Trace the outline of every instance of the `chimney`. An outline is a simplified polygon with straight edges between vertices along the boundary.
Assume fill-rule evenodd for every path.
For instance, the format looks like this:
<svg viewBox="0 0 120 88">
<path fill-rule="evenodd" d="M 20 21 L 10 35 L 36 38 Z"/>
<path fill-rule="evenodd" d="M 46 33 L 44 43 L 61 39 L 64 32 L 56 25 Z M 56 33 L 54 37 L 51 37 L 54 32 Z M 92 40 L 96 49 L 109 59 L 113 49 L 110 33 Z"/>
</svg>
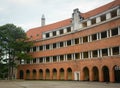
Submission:
<svg viewBox="0 0 120 88">
<path fill-rule="evenodd" d="M 45 17 L 43 13 L 41 20 L 41 26 L 44 26 L 45 24 Z"/>
</svg>

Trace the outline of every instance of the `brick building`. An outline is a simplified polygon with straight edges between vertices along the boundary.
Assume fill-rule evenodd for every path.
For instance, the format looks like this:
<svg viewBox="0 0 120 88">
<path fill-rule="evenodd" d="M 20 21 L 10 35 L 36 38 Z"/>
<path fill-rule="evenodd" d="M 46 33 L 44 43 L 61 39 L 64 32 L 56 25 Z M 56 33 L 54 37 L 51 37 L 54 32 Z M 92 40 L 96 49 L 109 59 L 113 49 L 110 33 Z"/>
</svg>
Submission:
<svg viewBox="0 0 120 88">
<path fill-rule="evenodd" d="M 29 38 L 34 42 L 34 46 L 30 49 L 29 53 L 34 57 L 30 61 L 26 61 L 18 66 L 17 77 L 19 79 L 33 79 L 54 80 L 80 80 L 93 81 L 97 81 L 104 82 L 102 81 L 116 82 L 120 82 L 120 0 L 114 0 L 114 1 L 95 9 L 85 13 L 81 13 L 78 9 L 73 10 L 72 18 L 66 19 L 52 24 L 46 25 L 45 24 L 45 20 L 44 16 L 42 16 L 42 20 L 41 27 L 30 29 L 27 33 L 28 38 Z"/>
</svg>

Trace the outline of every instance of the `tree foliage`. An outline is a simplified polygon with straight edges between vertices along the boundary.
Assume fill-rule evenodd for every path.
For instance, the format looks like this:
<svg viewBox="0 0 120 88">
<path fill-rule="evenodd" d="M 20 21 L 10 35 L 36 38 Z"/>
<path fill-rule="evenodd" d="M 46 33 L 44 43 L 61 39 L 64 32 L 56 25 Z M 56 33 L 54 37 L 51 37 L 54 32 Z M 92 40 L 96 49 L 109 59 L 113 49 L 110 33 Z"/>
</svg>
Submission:
<svg viewBox="0 0 120 88">
<path fill-rule="evenodd" d="M 15 67 L 16 61 L 19 61 L 17 60 L 21 61 L 21 59 L 30 59 L 31 57 L 31 56 L 27 54 L 27 52 L 30 48 L 32 45 L 32 43 L 30 42 L 28 42 L 28 38 L 26 37 L 26 33 L 24 31 L 21 27 L 18 27 L 13 24 L 5 24 L 7 25 L 0 26 L 0 61 L 1 63 L 5 61 L 7 64 L 8 62 L 8 71 L 9 69 L 8 75 L 10 79 L 13 75 L 13 68 Z"/>
</svg>

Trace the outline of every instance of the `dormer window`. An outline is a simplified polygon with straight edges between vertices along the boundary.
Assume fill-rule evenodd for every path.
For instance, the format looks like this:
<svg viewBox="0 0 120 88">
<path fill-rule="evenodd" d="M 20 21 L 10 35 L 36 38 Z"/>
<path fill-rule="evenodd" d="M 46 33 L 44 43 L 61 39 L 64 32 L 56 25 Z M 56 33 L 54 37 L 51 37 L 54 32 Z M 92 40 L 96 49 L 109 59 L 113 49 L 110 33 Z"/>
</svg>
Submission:
<svg viewBox="0 0 120 88">
<path fill-rule="evenodd" d="M 50 34 L 48 33 L 46 33 L 46 38 L 50 37 Z"/>
</svg>

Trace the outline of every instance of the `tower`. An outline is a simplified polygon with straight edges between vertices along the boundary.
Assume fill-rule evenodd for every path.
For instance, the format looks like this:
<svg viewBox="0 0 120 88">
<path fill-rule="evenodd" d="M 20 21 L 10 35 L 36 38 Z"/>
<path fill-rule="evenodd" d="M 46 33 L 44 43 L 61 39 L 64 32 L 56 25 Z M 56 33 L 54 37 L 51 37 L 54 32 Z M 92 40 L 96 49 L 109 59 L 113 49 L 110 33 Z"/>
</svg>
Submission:
<svg viewBox="0 0 120 88">
<path fill-rule="evenodd" d="M 41 26 L 44 26 L 45 24 L 45 17 L 43 13 L 41 20 Z"/>
</svg>

